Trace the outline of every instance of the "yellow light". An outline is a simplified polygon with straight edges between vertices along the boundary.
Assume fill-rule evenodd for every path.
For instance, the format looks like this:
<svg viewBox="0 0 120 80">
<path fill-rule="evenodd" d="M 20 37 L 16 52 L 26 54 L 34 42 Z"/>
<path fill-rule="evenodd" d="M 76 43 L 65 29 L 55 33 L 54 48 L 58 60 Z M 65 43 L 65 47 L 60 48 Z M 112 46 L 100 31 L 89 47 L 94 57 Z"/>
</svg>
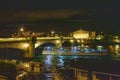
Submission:
<svg viewBox="0 0 120 80">
<path fill-rule="evenodd" d="M 81 44 L 81 47 L 84 47 L 84 44 Z"/>
<path fill-rule="evenodd" d="M 52 34 L 56 33 L 52 30 L 51 33 Z"/>
<path fill-rule="evenodd" d="M 24 67 L 29 67 L 31 66 L 27 63 L 24 63 Z"/>
<path fill-rule="evenodd" d="M 117 39 L 120 37 L 116 36 L 114 37 Z"/>
<path fill-rule="evenodd" d="M 24 31 L 23 27 L 21 27 L 20 30 L 22 33 Z"/>
<path fill-rule="evenodd" d="M 82 38 L 81 42 L 83 43 L 84 41 Z"/>
<path fill-rule="evenodd" d="M 77 42 L 80 42 L 80 40 L 77 40 Z"/>
<path fill-rule="evenodd" d="M 26 48 L 30 45 L 27 43 L 23 45 L 25 46 L 24 47 Z"/>
<path fill-rule="evenodd" d="M 60 43 L 60 41 L 58 40 L 56 40 L 56 43 Z"/>
<path fill-rule="evenodd" d="M 35 48 L 39 46 L 41 44 L 39 42 L 35 44 Z"/>
<path fill-rule="evenodd" d="M 73 41 L 75 40 L 70 40 L 71 43 L 75 42 Z"/>
</svg>

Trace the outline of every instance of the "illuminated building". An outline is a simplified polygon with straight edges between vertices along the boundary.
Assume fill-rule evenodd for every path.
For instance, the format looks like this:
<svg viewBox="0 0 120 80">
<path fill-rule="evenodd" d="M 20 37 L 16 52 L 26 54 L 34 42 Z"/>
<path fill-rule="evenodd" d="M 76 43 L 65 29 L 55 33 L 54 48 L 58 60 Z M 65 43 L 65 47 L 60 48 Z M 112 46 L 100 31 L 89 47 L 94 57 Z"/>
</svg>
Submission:
<svg viewBox="0 0 120 80">
<path fill-rule="evenodd" d="M 90 39 L 88 38 L 94 39 L 96 34 L 96 33 L 92 31 L 88 31 L 80 29 L 80 30 L 73 32 L 73 37 L 76 39 Z"/>
</svg>

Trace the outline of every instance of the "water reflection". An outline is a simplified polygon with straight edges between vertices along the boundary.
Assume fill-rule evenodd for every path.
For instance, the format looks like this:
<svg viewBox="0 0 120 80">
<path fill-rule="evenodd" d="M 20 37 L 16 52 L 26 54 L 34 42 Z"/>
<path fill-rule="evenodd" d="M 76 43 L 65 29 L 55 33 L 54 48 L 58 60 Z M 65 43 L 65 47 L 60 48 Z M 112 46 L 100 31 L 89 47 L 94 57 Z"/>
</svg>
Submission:
<svg viewBox="0 0 120 80">
<path fill-rule="evenodd" d="M 58 62 L 57 66 L 64 66 L 64 59 L 63 61 L 64 57 L 63 56 L 59 56 Z"/>
<path fill-rule="evenodd" d="M 70 56 L 72 55 L 68 56 L 64 55 L 60 55 L 46 54 L 41 55 L 44 56 L 44 59 L 42 59 L 42 63 L 43 62 L 45 67 L 48 68 L 46 67 L 51 67 L 55 66 L 60 67 L 65 67 L 66 63 L 67 62 L 68 62 L 74 59 L 81 58 L 83 57 L 83 56 L 75 56 L 77 55 Z M 85 58 L 91 58 L 87 56 L 85 57 L 84 55 L 84 59 Z M 93 58 L 94 58 L 96 57 L 91 57 Z M 43 57 L 42 56 L 42 58 L 43 58 Z"/>
<path fill-rule="evenodd" d="M 52 66 L 52 55 L 47 55 L 46 58 L 45 62 L 45 66 Z"/>
</svg>

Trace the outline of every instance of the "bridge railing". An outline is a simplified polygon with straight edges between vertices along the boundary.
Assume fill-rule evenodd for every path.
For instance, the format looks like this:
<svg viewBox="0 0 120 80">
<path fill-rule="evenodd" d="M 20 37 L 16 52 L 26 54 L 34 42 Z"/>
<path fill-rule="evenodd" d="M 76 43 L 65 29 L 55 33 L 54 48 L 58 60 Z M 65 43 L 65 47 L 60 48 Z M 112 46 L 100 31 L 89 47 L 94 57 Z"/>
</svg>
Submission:
<svg viewBox="0 0 120 80">
<path fill-rule="evenodd" d="M 92 71 L 91 73 L 92 77 L 91 75 L 92 79 L 93 80 L 119 80 L 120 79 L 120 75 L 116 74 L 107 73 L 103 72 Z M 76 80 L 88 80 L 89 77 L 88 74 L 89 71 L 88 70 L 78 69 L 70 67 L 70 69 L 73 69 L 74 71 L 74 76 Z"/>
<path fill-rule="evenodd" d="M 54 68 L 54 72 L 57 77 L 57 80 L 63 80 L 63 78 L 58 72 L 56 68 Z"/>
<path fill-rule="evenodd" d="M 59 39 L 61 37 L 37 37 L 37 40 L 41 40 L 48 39 Z"/>
<path fill-rule="evenodd" d="M 21 41 L 30 40 L 30 38 L 0 38 L 0 42 L 4 42 L 13 41 Z"/>
<path fill-rule="evenodd" d="M 21 37 L 19 38 L 0 38 L 0 42 L 15 41 L 21 41 L 30 40 L 30 37 Z M 60 39 L 62 37 L 36 37 L 38 41 L 39 40 L 50 39 Z M 63 37 L 63 39 L 73 39 L 73 37 Z"/>
<path fill-rule="evenodd" d="M 61 37 L 37 37 L 38 40 L 51 39 L 60 39 Z M 73 37 L 62 37 L 64 39 L 73 39 Z"/>
<path fill-rule="evenodd" d="M 94 71 L 92 75 L 93 75 L 94 79 L 94 80 L 98 80 L 96 79 L 101 80 L 105 79 L 112 80 L 119 80 L 120 79 L 120 75 L 107 73 L 102 72 L 98 72 Z"/>
</svg>

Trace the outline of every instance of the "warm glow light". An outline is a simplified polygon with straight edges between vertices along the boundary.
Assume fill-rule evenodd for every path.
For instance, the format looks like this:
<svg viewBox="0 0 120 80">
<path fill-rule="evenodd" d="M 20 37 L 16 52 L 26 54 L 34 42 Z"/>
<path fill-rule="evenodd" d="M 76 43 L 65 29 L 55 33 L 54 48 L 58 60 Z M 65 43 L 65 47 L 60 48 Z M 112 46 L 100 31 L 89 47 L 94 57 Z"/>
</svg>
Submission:
<svg viewBox="0 0 120 80">
<path fill-rule="evenodd" d="M 34 31 L 32 34 L 33 35 L 35 35 Z"/>
<path fill-rule="evenodd" d="M 24 47 L 26 48 L 30 45 L 27 43 L 23 45 L 25 46 Z"/>
<path fill-rule="evenodd" d="M 20 30 L 22 33 L 24 31 L 23 27 L 21 27 Z"/>
<path fill-rule="evenodd" d="M 87 38 L 88 39 L 89 38 L 89 34 L 83 34 L 85 33 L 81 34 L 77 34 L 73 36 L 76 38 L 78 38 L 82 39 Z"/>
<path fill-rule="evenodd" d="M 52 34 L 54 34 L 54 31 L 51 31 Z"/>
<path fill-rule="evenodd" d="M 75 42 L 73 41 L 75 40 L 70 40 L 71 43 Z"/>
<path fill-rule="evenodd" d="M 39 43 L 35 43 L 35 48 L 39 46 L 41 44 Z"/>
<path fill-rule="evenodd" d="M 115 39 L 118 39 L 118 36 L 115 36 Z"/>
<path fill-rule="evenodd" d="M 81 47 L 84 47 L 84 44 L 81 44 Z"/>
<path fill-rule="evenodd" d="M 80 30 L 73 32 L 73 37 L 77 39 L 88 39 L 89 37 L 89 31 L 81 30 L 80 28 Z"/>
<path fill-rule="evenodd" d="M 58 40 L 56 40 L 57 45 L 59 43 L 61 42 Z"/>
<path fill-rule="evenodd" d="M 98 40 L 101 40 L 101 38 L 102 40 L 101 35 L 99 35 L 95 38 Z"/>
<path fill-rule="evenodd" d="M 114 41 L 119 43 L 120 41 L 118 36 L 115 36 L 115 37 Z"/>
<path fill-rule="evenodd" d="M 27 63 L 24 63 L 24 67 L 29 67 L 31 66 Z"/>
<path fill-rule="evenodd" d="M 119 43 L 120 41 L 119 39 L 115 39 L 114 41 Z"/>
<path fill-rule="evenodd" d="M 85 40 L 81 40 L 82 44 L 84 41 Z"/>
<path fill-rule="evenodd" d="M 77 42 L 80 42 L 80 40 L 77 40 Z"/>
</svg>

